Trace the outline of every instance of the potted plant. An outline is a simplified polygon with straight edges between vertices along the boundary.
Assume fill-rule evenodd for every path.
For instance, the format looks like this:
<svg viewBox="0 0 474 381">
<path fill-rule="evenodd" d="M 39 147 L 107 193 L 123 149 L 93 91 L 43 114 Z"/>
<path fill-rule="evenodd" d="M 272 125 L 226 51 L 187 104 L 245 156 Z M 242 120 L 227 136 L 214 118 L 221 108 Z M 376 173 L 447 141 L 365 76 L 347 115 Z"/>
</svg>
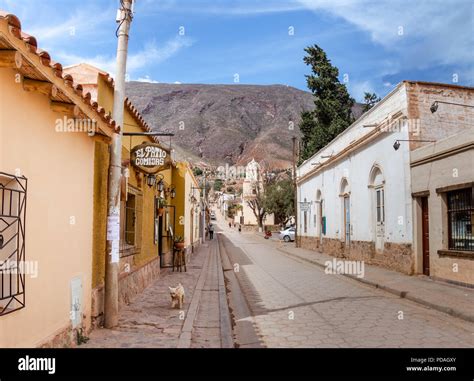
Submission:
<svg viewBox="0 0 474 381">
<path fill-rule="evenodd" d="M 157 212 L 159 216 L 162 216 L 164 214 L 165 210 L 165 205 L 166 203 L 164 198 L 160 197 L 157 200 Z"/>
<path fill-rule="evenodd" d="M 174 244 L 177 249 L 184 249 L 185 244 L 184 243 L 184 237 L 180 236 L 176 236 L 174 239 Z"/>
</svg>

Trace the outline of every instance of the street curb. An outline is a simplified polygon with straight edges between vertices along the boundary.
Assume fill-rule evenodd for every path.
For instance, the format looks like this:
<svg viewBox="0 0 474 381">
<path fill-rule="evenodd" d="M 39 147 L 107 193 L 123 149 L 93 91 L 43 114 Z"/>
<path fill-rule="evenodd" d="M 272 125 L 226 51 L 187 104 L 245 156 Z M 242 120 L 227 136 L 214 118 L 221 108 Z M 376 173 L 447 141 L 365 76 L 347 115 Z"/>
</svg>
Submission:
<svg viewBox="0 0 474 381">
<path fill-rule="evenodd" d="M 346 274 L 339 274 L 346 277 L 357 281 L 373 287 L 379 289 L 383 290 L 390 293 L 402 298 L 406 299 L 433 309 L 470 322 L 474 322 L 474 316 L 466 314 L 461 311 L 447 307 L 435 304 L 415 296 L 413 296 L 406 291 L 401 291 L 384 285 L 376 282 L 360 278 L 354 275 Z M 325 266 L 319 262 L 304 258 L 289 252 L 280 248 L 275 248 L 279 251 L 293 258 L 301 260 L 318 266 L 325 269 Z"/>
<path fill-rule="evenodd" d="M 216 236 L 217 243 L 216 244 L 216 251 L 218 271 L 219 304 L 221 347 L 222 348 L 234 348 L 231 319 L 230 315 L 229 308 L 227 301 L 227 297 L 224 278 L 224 271 L 223 264 L 221 258 L 219 238 L 219 233 Z"/>
<path fill-rule="evenodd" d="M 196 285 L 195 291 L 192 298 L 191 303 L 188 310 L 178 341 L 177 348 L 190 348 L 191 344 L 193 326 L 197 313 L 201 296 L 202 290 L 205 282 L 207 271 L 208 273 L 211 253 L 210 249 L 204 263 Z M 204 243 L 201 247 L 202 248 L 206 247 Z"/>
<path fill-rule="evenodd" d="M 225 249 L 223 242 L 219 239 L 219 254 L 220 254 L 223 267 L 223 274 L 230 287 L 229 301 L 228 305 L 229 317 L 231 320 L 231 329 L 232 335 L 235 339 L 234 347 L 241 348 L 265 348 L 261 335 L 258 334 L 258 327 L 250 309 L 250 305 L 244 292 L 240 278 L 237 276 L 231 263 L 229 255 Z M 242 326 L 241 318 L 239 318 L 235 315 L 250 317 L 252 329 L 250 330 Z M 230 316 L 231 307 L 232 309 L 233 317 Z M 227 289 L 225 293 L 227 298 Z"/>
</svg>

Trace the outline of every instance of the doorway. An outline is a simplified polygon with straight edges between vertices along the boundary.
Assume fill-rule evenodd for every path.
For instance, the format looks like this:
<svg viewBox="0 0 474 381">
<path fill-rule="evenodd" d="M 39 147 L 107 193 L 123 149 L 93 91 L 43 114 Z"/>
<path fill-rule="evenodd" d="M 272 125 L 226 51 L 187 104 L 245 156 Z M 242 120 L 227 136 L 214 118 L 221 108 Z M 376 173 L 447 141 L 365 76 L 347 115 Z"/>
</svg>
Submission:
<svg viewBox="0 0 474 381">
<path fill-rule="evenodd" d="M 323 240 L 323 233 L 325 233 L 323 225 L 324 221 L 323 220 L 323 201 L 321 198 L 319 205 L 319 214 L 318 218 L 319 222 L 319 242 L 320 246 L 322 246 Z"/>
<path fill-rule="evenodd" d="M 430 274 L 429 241 L 429 214 L 428 201 L 428 197 L 421 197 L 422 219 L 422 243 L 423 261 L 422 259 L 423 265 L 423 274 L 429 276 Z"/>
<path fill-rule="evenodd" d="M 345 242 L 346 246 L 350 246 L 350 198 L 347 194 L 345 197 L 344 195 L 344 222 Z"/>
<path fill-rule="evenodd" d="M 191 209 L 190 216 L 190 232 L 189 237 L 190 235 L 191 253 L 195 252 L 194 251 L 194 213 L 193 209 Z"/>
<path fill-rule="evenodd" d="M 375 189 L 376 201 L 376 225 L 375 246 L 377 252 L 383 251 L 384 245 L 384 239 L 385 229 L 384 224 L 385 220 L 384 199 L 384 187 L 379 187 Z"/>
</svg>

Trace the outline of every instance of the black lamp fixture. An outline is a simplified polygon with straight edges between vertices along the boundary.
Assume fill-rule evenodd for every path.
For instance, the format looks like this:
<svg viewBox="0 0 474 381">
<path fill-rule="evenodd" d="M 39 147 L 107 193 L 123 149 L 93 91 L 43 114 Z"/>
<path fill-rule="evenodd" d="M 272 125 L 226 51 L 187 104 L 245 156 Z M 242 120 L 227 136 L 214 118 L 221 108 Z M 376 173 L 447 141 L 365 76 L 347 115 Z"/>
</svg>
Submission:
<svg viewBox="0 0 474 381">
<path fill-rule="evenodd" d="M 159 179 L 156 183 L 156 187 L 157 189 L 160 193 L 163 192 L 164 188 L 164 180 L 163 182 L 164 176 L 160 174 L 159 174 L 156 176 L 160 178 Z"/>
<path fill-rule="evenodd" d="M 170 185 L 166 191 L 167 194 L 168 192 L 170 196 L 172 200 L 173 199 L 176 197 L 176 192 L 174 184 L 170 184 Z"/>
<path fill-rule="evenodd" d="M 156 179 L 156 175 L 150 174 L 149 173 L 146 177 L 146 180 L 147 184 L 150 188 L 155 186 L 157 178 Z"/>
<path fill-rule="evenodd" d="M 435 140 L 427 140 L 409 139 L 399 139 L 395 141 L 393 145 L 394 150 L 397 151 L 400 147 L 401 144 L 400 143 L 401 141 L 406 142 L 435 142 Z"/>
<path fill-rule="evenodd" d="M 430 109 L 431 113 L 435 113 L 438 110 L 439 104 L 440 103 L 446 104 L 459 106 L 471 108 L 474 108 L 474 105 L 470 105 L 457 103 L 452 102 L 440 101 L 434 101 L 430 107 Z"/>
<path fill-rule="evenodd" d="M 436 100 L 430 107 L 430 109 L 431 113 L 435 113 L 437 111 L 438 107 L 438 103 Z"/>
</svg>

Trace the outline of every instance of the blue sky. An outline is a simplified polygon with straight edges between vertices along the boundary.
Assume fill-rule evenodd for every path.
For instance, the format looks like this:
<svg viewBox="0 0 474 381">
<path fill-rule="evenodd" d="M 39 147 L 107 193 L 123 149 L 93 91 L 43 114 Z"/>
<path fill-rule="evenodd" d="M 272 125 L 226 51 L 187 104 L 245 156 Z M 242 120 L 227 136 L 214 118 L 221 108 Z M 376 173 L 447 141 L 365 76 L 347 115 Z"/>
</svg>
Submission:
<svg viewBox="0 0 474 381">
<path fill-rule="evenodd" d="M 348 87 L 353 97 L 360 101 L 365 91 L 374 91 L 383 97 L 400 81 L 405 79 L 474 85 L 474 6 L 470 0 L 279 0 L 213 0 L 137 0 L 131 33 L 128 75 L 130 80 L 189 83 L 233 84 L 237 73 L 241 84 L 284 84 L 306 90 L 305 74 L 310 72 L 302 61 L 305 47 L 312 44 L 320 45 L 339 69 L 341 82 L 346 77 Z M 24 31 L 37 37 L 39 45 L 65 66 L 82 61 L 91 63 L 113 73 L 115 68 L 115 14 L 119 0 L 0 0 L 0 8 L 11 12 L 20 17 Z"/>
</svg>

